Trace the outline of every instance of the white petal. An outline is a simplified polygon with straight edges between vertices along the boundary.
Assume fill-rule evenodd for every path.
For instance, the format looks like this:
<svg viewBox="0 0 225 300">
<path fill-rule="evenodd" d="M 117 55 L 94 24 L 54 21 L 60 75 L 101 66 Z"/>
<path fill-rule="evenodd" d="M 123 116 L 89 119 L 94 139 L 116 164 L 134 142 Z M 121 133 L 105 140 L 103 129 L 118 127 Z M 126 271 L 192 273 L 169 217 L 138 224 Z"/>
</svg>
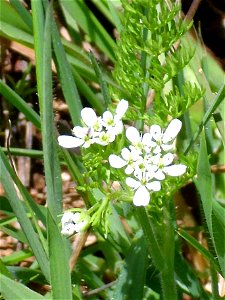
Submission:
<svg viewBox="0 0 225 300">
<path fill-rule="evenodd" d="M 88 141 L 87 139 L 83 145 L 84 148 L 88 148 L 94 143 L 94 139 L 88 139 Z"/>
<path fill-rule="evenodd" d="M 82 139 L 71 136 L 63 135 L 62 135 L 58 137 L 58 141 L 59 145 L 65 148 L 75 148 L 80 146 L 85 142 Z"/>
<path fill-rule="evenodd" d="M 186 168 L 188 168 L 184 165 L 180 164 L 176 165 L 174 165 L 166 167 L 163 168 L 163 171 L 167 174 L 171 176 L 178 176 L 182 175 L 186 172 Z"/>
<path fill-rule="evenodd" d="M 163 150 L 167 152 L 168 151 L 173 149 L 174 147 L 174 143 L 170 144 L 162 144 L 161 146 Z"/>
<path fill-rule="evenodd" d="M 155 192 L 160 190 L 161 188 L 161 183 L 158 181 L 152 181 L 154 182 L 147 183 L 146 186 L 149 190 L 151 190 L 155 191 Z"/>
<path fill-rule="evenodd" d="M 127 162 L 118 156 L 113 154 L 111 156 L 110 154 L 108 161 L 109 159 L 109 164 L 114 168 L 120 168 L 124 167 L 127 163 Z"/>
<path fill-rule="evenodd" d="M 182 123 L 179 119 L 176 119 L 172 120 L 166 129 L 163 135 L 163 140 L 162 138 L 163 143 L 168 143 L 172 141 L 178 134 L 181 129 L 182 125 Z"/>
<path fill-rule="evenodd" d="M 62 228 L 61 233 L 66 236 L 69 236 L 76 232 L 76 225 L 74 224 L 68 224 L 63 227 Z"/>
<path fill-rule="evenodd" d="M 155 140 L 157 141 L 161 139 L 161 137 L 162 131 L 160 126 L 158 125 L 152 125 L 150 128 L 150 133 L 151 135 L 154 139 Z"/>
<path fill-rule="evenodd" d="M 109 111 L 105 111 L 102 116 L 103 121 L 108 125 L 110 125 L 107 123 L 112 122 L 113 122 L 114 119 L 112 113 Z"/>
<path fill-rule="evenodd" d="M 126 136 L 129 141 L 133 144 L 137 144 L 140 140 L 140 135 L 138 130 L 134 127 L 128 127 L 126 131 Z"/>
<path fill-rule="evenodd" d="M 90 129 L 87 127 L 75 126 L 72 131 L 75 136 L 79 138 L 84 139 L 85 136 L 89 133 Z"/>
<path fill-rule="evenodd" d="M 122 118 L 126 112 L 128 108 L 128 101 L 127 101 L 123 99 L 118 103 L 116 110 L 115 114 L 116 114 L 115 118 L 122 119 Z"/>
<path fill-rule="evenodd" d="M 115 135 L 117 135 L 121 133 L 122 133 L 123 129 L 123 125 L 122 121 L 119 121 L 115 123 L 117 124 L 113 127 L 112 128 L 114 131 Z"/>
<path fill-rule="evenodd" d="M 152 135 L 149 133 L 145 133 L 142 138 L 142 141 L 143 145 L 150 147 L 154 146 L 155 144 L 156 143 L 152 141 Z"/>
<path fill-rule="evenodd" d="M 134 170 L 134 168 L 130 165 L 128 165 L 125 170 L 125 173 L 128 175 L 132 174 L 132 173 Z"/>
<path fill-rule="evenodd" d="M 93 126 L 97 121 L 97 116 L 94 110 L 91 108 L 86 107 L 81 110 L 81 117 L 84 123 L 88 126 Z"/>
<path fill-rule="evenodd" d="M 155 155 L 151 157 L 150 158 L 149 160 L 152 164 L 157 165 L 159 164 L 160 160 L 161 154 L 156 154 L 158 155 Z"/>
<path fill-rule="evenodd" d="M 161 148 L 158 144 L 155 149 L 153 151 L 154 154 L 158 154 L 161 153 Z"/>
<path fill-rule="evenodd" d="M 121 156 L 127 161 L 128 160 L 130 160 L 131 154 L 131 153 L 128 148 L 123 148 L 121 152 Z"/>
<path fill-rule="evenodd" d="M 134 195 L 133 200 L 134 205 L 137 206 L 144 206 L 148 205 L 150 200 L 150 196 L 149 192 L 146 188 L 146 187 L 141 185 L 137 190 Z"/>
<path fill-rule="evenodd" d="M 74 215 L 72 212 L 65 212 L 62 217 L 61 221 L 62 225 L 62 227 L 64 227 L 66 223 L 72 223 Z"/>
<path fill-rule="evenodd" d="M 167 154 L 163 156 L 162 160 L 163 164 L 163 166 L 167 166 L 171 164 L 172 163 L 174 159 L 174 155 L 171 153 L 167 153 Z"/>
<path fill-rule="evenodd" d="M 134 189 L 138 189 L 136 188 L 140 187 L 141 183 L 138 181 L 130 177 L 127 177 L 126 180 L 126 184 L 130 187 Z"/>
<path fill-rule="evenodd" d="M 82 232 L 85 228 L 87 224 L 88 223 L 84 220 L 76 224 L 75 225 L 75 231 L 78 232 Z"/>
<path fill-rule="evenodd" d="M 154 178 L 158 180 L 164 180 L 165 178 L 164 172 L 163 174 L 162 170 L 159 170 L 158 171 L 154 173 Z M 163 168 L 163 172 L 165 170 Z"/>
<path fill-rule="evenodd" d="M 81 214 L 79 212 L 75 212 L 77 213 L 74 213 L 72 219 L 74 223 L 78 223 L 80 219 Z"/>
</svg>

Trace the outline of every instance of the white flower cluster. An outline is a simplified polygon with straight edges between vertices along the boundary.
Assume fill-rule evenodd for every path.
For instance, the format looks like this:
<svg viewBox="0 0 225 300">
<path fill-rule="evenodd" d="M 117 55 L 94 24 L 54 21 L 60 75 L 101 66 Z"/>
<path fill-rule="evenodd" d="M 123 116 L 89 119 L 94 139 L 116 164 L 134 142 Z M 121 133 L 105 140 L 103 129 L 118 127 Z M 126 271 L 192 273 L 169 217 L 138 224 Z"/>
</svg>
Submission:
<svg viewBox="0 0 225 300">
<path fill-rule="evenodd" d="M 64 235 L 69 236 L 75 233 L 78 233 L 84 231 L 87 226 L 88 222 L 87 220 L 80 220 L 81 218 L 81 213 L 77 212 L 75 213 L 69 212 L 65 212 L 61 220 L 62 226 L 62 228 L 61 233 Z"/>
<path fill-rule="evenodd" d="M 103 117 L 98 117 L 95 112 L 92 108 L 83 108 L 81 111 L 81 116 L 84 126 L 75 126 L 72 131 L 73 135 L 74 136 L 62 135 L 58 137 L 58 141 L 59 145 L 65 148 L 73 148 L 81 146 L 87 149 L 91 145 L 95 143 L 105 146 L 114 141 L 117 135 L 123 132 L 123 127 L 122 118 L 126 112 L 128 107 L 128 102 L 123 99 L 118 103 L 114 116 L 110 111 L 105 111 L 102 116 Z"/>
<path fill-rule="evenodd" d="M 175 140 L 182 126 L 181 120 L 173 119 L 164 132 L 159 125 L 151 125 L 149 132 L 140 135 L 139 131 L 134 127 L 128 127 L 126 131 L 126 136 L 131 144 L 128 148 L 123 148 L 120 156 L 113 154 L 109 156 L 109 162 L 112 167 L 117 168 L 121 168 L 125 167 L 125 175 L 127 173 L 126 184 L 134 190 L 133 203 L 137 206 L 145 206 L 149 204 L 150 198 L 150 191 L 158 192 L 161 188 L 161 181 L 165 179 L 166 175 L 175 176 L 180 176 L 186 172 L 186 166 L 182 164 L 173 164 L 175 156 L 171 151 L 174 147 Z"/>
</svg>

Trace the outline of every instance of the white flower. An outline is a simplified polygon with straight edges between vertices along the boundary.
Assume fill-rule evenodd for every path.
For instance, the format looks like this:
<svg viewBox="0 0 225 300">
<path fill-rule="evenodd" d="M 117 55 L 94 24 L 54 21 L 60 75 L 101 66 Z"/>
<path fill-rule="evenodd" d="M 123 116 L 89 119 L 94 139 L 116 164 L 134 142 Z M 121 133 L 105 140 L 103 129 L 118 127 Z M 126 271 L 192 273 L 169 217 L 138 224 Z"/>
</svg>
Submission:
<svg viewBox="0 0 225 300">
<path fill-rule="evenodd" d="M 133 204 L 136 206 L 145 206 L 149 204 L 150 200 L 150 195 L 149 191 L 158 191 L 161 189 L 161 185 L 159 181 L 151 181 L 149 180 L 153 179 L 146 174 L 143 176 L 141 180 L 137 180 L 130 177 L 127 177 L 126 180 L 126 184 L 130 187 L 134 189 L 135 191 L 133 199 Z"/>
<path fill-rule="evenodd" d="M 100 132 L 99 136 L 94 139 L 94 141 L 98 144 L 103 145 L 101 146 L 105 146 L 107 145 L 115 140 L 115 136 L 116 136 L 114 132 L 112 131 L 107 132 L 101 131 L 103 132 Z"/>
<path fill-rule="evenodd" d="M 109 111 L 104 112 L 102 118 L 102 123 L 104 127 L 105 127 L 107 131 L 111 131 L 116 135 L 120 134 L 122 132 L 123 128 L 122 118 L 123 116 L 126 112 L 128 108 L 128 103 L 126 100 L 122 99 L 118 104 L 115 113 L 114 117 L 113 114 Z"/>
<path fill-rule="evenodd" d="M 151 159 L 152 163 L 156 166 L 158 166 L 158 168 L 154 173 L 154 178 L 158 180 L 164 180 L 165 178 L 165 174 L 167 175 L 174 176 L 178 176 L 183 175 L 186 171 L 186 166 L 181 164 L 173 165 L 172 164 L 172 163 L 174 159 L 174 155 L 172 153 L 168 153 L 161 157 L 161 154 L 157 154 L 157 155 L 152 157 Z"/>
<path fill-rule="evenodd" d="M 75 126 L 72 131 L 73 135 L 74 136 L 62 135 L 58 137 L 58 141 L 59 145 L 65 148 L 75 148 L 81 146 L 88 149 L 92 144 L 97 143 L 103 146 L 107 145 L 115 140 L 116 135 L 120 134 L 122 132 L 123 128 L 122 118 L 126 111 L 128 107 L 128 102 L 123 99 L 118 103 L 114 117 L 111 112 L 107 111 L 103 113 L 103 117 L 98 117 L 93 109 L 86 107 L 81 110 L 81 118 L 84 125 L 83 127 L 79 126 Z"/>
<path fill-rule="evenodd" d="M 126 175 L 127 174 L 131 174 L 134 170 L 134 162 L 140 158 L 139 153 L 136 151 L 131 151 L 127 148 L 123 148 L 121 152 L 121 154 L 122 158 L 118 156 L 113 154 L 109 156 L 109 162 L 112 167 L 117 168 L 121 168 L 125 166 L 127 166 L 125 170 Z"/>
<path fill-rule="evenodd" d="M 175 140 L 175 139 L 180 131 L 182 126 L 182 122 L 181 121 L 177 119 L 173 119 L 169 124 L 164 133 L 159 125 L 152 125 L 150 128 L 150 134 L 152 138 L 153 142 L 155 142 L 155 148 L 154 153 L 156 154 L 160 152 L 161 152 L 161 147 L 163 151 L 168 151 L 172 149 L 174 145 L 173 144 Z"/>
<path fill-rule="evenodd" d="M 101 118 L 97 117 L 97 116 L 94 110 L 90 108 L 83 108 L 81 111 L 81 116 L 83 123 L 88 127 L 75 126 L 72 131 L 74 136 L 62 135 L 58 137 L 58 141 L 59 145 L 65 148 L 75 148 L 81 146 L 85 147 L 83 148 L 88 148 L 92 144 L 95 142 L 95 137 L 99 135 L 99 131 L 101 131 L 102 127 L 102 123 Z"/>
<path fill-rule="evenodd" d="M 64 235 L 69 236 L 75 233 L 81 232 L 84 230 L 88 223 L 87 220 L 81 220 L 80 222 L 81 217 L 81 213 L 77 212 L 75 213 L 69 212 L 65 212 L 61 220 L 62 226 L 62 228 L 61 233 Z"/>
<path fill-rule="evenodd" d="M 94 143 L 93 135 L 93 131 L 91 128 L 76 126 L 73 129 L 73 134 L 76 136 L 61 135 L 58 137 L 58 141 L 59 145 L 65 148 L 75 148 L 81 146 L 82 146 L 85 148 L 91 147 L 89 146 L 93 143 Z"/>
<path fill-rule="evenodd" d="M 156 142 L 152 141 L 152 137 L 150 133 L 145 133 L 144 132 L 143 137 L 136 128 L 131 126 L 132 127 L 128 127 L 126 131 L 126 135 L 127 139 L 131 142 L 131 146 L 128 147 L 133 151 L 135 150 L 137 151 L 141 154 L 143 151 L 143 150 L 147 153 L 149 153 L 151 151 L 152 147 L 155 147 L 155 143 Z"/>
</svg>

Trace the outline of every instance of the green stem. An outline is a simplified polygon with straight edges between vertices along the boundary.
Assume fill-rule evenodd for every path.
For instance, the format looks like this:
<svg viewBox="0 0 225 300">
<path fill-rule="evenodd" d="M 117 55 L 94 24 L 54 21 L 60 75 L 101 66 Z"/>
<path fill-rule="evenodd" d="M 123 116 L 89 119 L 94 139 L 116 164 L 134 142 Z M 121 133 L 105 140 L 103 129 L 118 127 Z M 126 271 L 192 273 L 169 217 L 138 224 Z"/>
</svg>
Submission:
<svg viewBox="0 0 225 300">
<path fill-rule="evenodd" d="M 172 215 L 172 211 L 169 202 L 164 208 L 164 212 L 163 217 L 164 220 L 161 227 L 157 228 L 158 225 L 149 218 L 145 208 L 143 207 L 137 207 L 136 210 L 138 218 L 143 230 L 151 257 L 154 264 L 157 269 L 158 269 L 160 277 L 162 293 L 164 300 L 176 300 L 177 296 L 174 267 L 174 231 L 173 220 L 171 220 Z M 159 240 L 164 241 L 160 244 Z"/>
<path fill-rule="evenodd" d="M 150 220 L 144 207 L 136 207 L 136 212 L 143 230 L 144 234 L 145 235 L 149 251 L 153 261 L 157 269 L 160 271 L 164 269 L 164 259 L 159 243 L 157 239 L 153 228 L 153 224 Z"/>
<path fill-rule="evenodd" d="M 161 273 L 160 275 L 161 283 L 163 298 L 165 300 L 176 300 L 177 298 L 177 294 L 175 280 L 173 272 L 171 275 L 170 268 L 169 268 L 166 267 Z"/>
<path fill-rule="evenodd" d="M 211 262 L 210 267 L 211 278 L 212 286 L 212 290 L 213 300 L 217 300 L 221 299 L 219 295 L 218 286 L 218 275 L 215 268 L 213 264 Z"/>
</svg>

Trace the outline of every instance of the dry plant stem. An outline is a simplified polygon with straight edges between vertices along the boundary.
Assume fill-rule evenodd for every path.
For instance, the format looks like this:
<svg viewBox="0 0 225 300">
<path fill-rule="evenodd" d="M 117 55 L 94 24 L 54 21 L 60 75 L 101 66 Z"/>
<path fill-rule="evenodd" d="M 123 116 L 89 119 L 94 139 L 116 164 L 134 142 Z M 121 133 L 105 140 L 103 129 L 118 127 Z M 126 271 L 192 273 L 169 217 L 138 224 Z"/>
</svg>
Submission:
<svg viewBox="0 0 225 300">
<path fill-rule="evenodd" d="M 211 172 L 214 173 L 225 173 L 225 165 L 212 165 L 211 168 Z"/>
<path fill-rule="evenodd" d="M 7 138 L 6 145 L 8 153 L 9 159 L 11 166 L 13 169 L 15 173 L 16 175 L 17 173 L 17 172 L 15 168 L 15 165 L 13 159 L 11 155 L 10 148 L 10 143 L 12 132 L 12 126 L 10 118 L 8 121 L 9 127 L 8 135 Z"/>
<path fill-rule="evenodd" d="M 27 156 L 22 157 L 22 156 L 17 158 L 18 166 L 18 176 L 22 182 L 24 186 L 28 187 L 30 183 L 30 178 L 31 162 L 31 158 Z M 25 148 L 27 149 L 31 149 L 32 147 L 32 123 L 28 121 L 23 120 L 19 122 L 19 129 L 25 127 Z"/>
<path fill-rule="evenodd" d="M 193 18 L 202 0 L 193 0 L 193 1 L 186 15 L 184 20 L 187 21 L 191 21 Z"/>
<path fill-rule="evenodd" d="M 93 290 L 84 294 L 84 297 L 87 297 L 97 294 L 102 291 L 106 289 L 107 288 L 111 287 L 112 286 L 116 283 L 116 279 L 115 281 L 113 281 L 109 283 L 104 285 L 99 288 Z"/>
<path fill-rule="evenodd" d="M 87 239 L 89 233 L 87 232 L 83 232 L 78 234 L 77 235 L 74 241 L 73 246 L 73 251 L 69 262 L 70 272 L 73 270 L 78 258 L 81 251 Z"/>
</svg>

